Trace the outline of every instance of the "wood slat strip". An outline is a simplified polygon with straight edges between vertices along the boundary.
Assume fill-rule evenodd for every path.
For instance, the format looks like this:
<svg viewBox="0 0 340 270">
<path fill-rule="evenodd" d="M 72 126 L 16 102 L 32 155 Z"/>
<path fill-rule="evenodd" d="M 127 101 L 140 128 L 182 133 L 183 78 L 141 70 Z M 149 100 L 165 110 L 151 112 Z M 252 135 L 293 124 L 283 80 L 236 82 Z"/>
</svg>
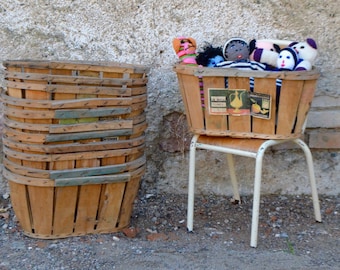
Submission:
<svg viewBox="0 0 340 270">
<path fill-rule="evenodd" d="M 276 105 L 277 99 L 276 94 L 277 96 L 277 90 L 276 79 L 272 79 L 266 78 L 267 79 L 259 78 L 255 78 L 254 83 L 254 92 L 259 93 L 266 94 L 270 95 L 271 99 L 271 105 L 270 112 L 271 110 L 271 115 L 270 119 L 264 119 L 253 117 L 252 122 L 253 120 L 252 127 L 252 132 L 256 133 L 269 134 L 267 135 L 271 134 L 274 135 L 276 131 L 275 129 L 276 125 Z"/>
<path fill-rule="evenodd" d="M 187 114 L 187 120 L 190 127 L 199 128 L 203 128 L 204 126 L 202 106 L 201 104 L 200 95 L 199 81 L 196 77 L 179 74 L 178 77 L 180 89 L 186 110 Z"/>
<path fill-rule="evenodd" d="M 121 173 L 123 174 L 111 175 L 90 176 L 82 177 L 63 178 L 59 178 L 55 179 L 55 186 L 59 187 L 60 186 L 68 186 L 87 185 L 92 184 L 90 185 L 97 184 L 103 184 L 123 182 L 127 182 L 129 181 L 131 177 L 129 173 Z"/>
<path fill-rule="evenodd" d="M 279 134 L 291 134 L 293 130 L 295 123 L 296 119 L 296 115 L 298 108 L 303 88 L 304 81 L 293 81 L 283 80 L 280 93 L 280 99 L 278 111 L 277 124 L 277 128 L 276 132 Z"/>
<path fill-rule="evenodd" d="M 19 175 L 30 177 L 49 179 L 65 178 L 66 176 L 71 177 L 89 176 L 93 176 L 122 173 L 122 172 L 131 171 L 143 165 L 146 161 L 144 156 L 137 159 L 130 162 L 120 164 L 97 166 L 95 163 L 94 167 L 82 168 L 72 168 L 74 167 L 73 163 L 70 167 L 67 162 L 65 167 L 65 162 L 61 162 L 53 164 L 53 169 L 49 169 L 46 167 L 41 169 L 30 167 L 20 164 L 15 163 L 6 158 L 5 157 L 3 162 L 5 167 L 9 170 Z"/>
<path fill-rule="evenodd" d="M 209 94 L 208 89 L 211 88 L 225 88 L 225 81 L 223 77 L 204 77 L 203 79 L 204 95 L 204 102 L 206 105 L 206 109 L 204 113 L 205 118 L 205 127 L 206 129 L 217 130 L 228 130 L 228 126 L 227 117 L 224 115 L 215 115 L 209 114 L 208 106 L 209 102 L 208 97 L 209 99 Z"/>
<path fill-rule="evenodd" d="M 124 140 L 111 140 L 108 138 L 102 141 L 86 142 L 87 143 L 79 142 L 68 143 L 46 144 L 36 144 L 13 141 L 9 136 L 3 136 L 3 145 L 13 149 L 19 149 L 23 151 L 33 151 L 40 152 L 45 154 L 66 153 L 70 153 L 86 151 L 95 151 L 108 150 L 129 148 L 145 144 L 145 136 L 138 136 L 140 137 Z"/>
<path fill-rule="evenodd" d="M 120 115 L 127 114 L 131 112 L 131 108 L 129 107 L 104 107 L 100 108 L 80 109 L 73 109 L 65 110 L 67 109 L 59 110 L 55 110 L 54 113 L 55 113 L 54 118 L 57 119 L 62 119 L 79 118 L 96 117 L 115 116 Z"/>
<path fill-rule="evenodd" d="M 145 78 L 124 79 L 120 78 L 102 78 L 79 76 L 70 76 L 58 75 L 26 73 L 6 72 L 5 76 L 7 81 L 7 85 L 8 87 L 24 89 L 33 90 L 46 90 L 45 84 L 72 84 L 76 85 L 81 84 L 86 85 L 109 86 L 122 86 L 143 85 L 147 83 L 147 79 Z M 12 79 L 29 80 L 29 82 L 22 82 L 10 81 Z M 47 83 L 41 84 L 37 83 L 33 83 L 33 81 L 42 81 Z"/>
<path fill-rule="evenodd" d="M 98 98 L 100 97 L 92 98 L 77 99 L 63 100 L 37 100 L 29 99 L 17 98 L 10 96 L 3 92 L 1 95 L 1 101 L 7 105 L 20 106 L 34 108 L 56 109 L 67 108 L 90 108 L 100 106 L 104 107 L 115 106 L 124 106 L 132 104 L 133 99 L 129 97 L 112 97 Z"/>
<path fill-rule="evenodd" d="M 8 60 L 3 62 L 3 64 L 7 69 L 26 68 L 46 69 L 67 70 L 81 70 L 100 71 L 120 73 L 139 73 L 143 74 L 149 72 L 149 67 L 141 65 L 121 63 L 112 61 L 58 61 L 34 60 Z"/>
<path fill-rule="evenodd" d="M 250 115 L 239 115 L 241 116 L 228 115 L 229 131 L 236 132 L 251 132 L 251 119 Z M 232 90 L 240 89 L 241 90 L 248 90 L 249 92 L 250 86 L 250 80 L 247 76 L 246 78 L 242 77 L 228 77 L 228 88 Z"/>
<path fill-rule="evenodd" d="M 94 176 L 113 174 L 121 173 L 122 172 L 134 170 L 144 164 L 145 164 L 146 160 L 144 156 L 143 157 L 133 161 L 127 163 L 112 165 L 96 167 L 84 168 L 77 168 L 69 170 L 55 171 L 50 171 L 49 174 L 51 179 L 53 179 L 66 178 L 66 176 L 68 176 L 67 178 Z"/>
</svg>

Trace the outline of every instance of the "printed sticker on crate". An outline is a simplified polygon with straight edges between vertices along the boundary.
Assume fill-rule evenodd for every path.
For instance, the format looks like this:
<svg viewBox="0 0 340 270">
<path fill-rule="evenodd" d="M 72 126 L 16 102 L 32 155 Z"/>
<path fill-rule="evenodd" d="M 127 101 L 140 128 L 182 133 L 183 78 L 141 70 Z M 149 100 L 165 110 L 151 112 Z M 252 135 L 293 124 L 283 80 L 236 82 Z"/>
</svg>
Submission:
<svg viewBox="0 0 340 270">
<path fill-rule="evenodd" d="M 243 89 L 214 88 L 208 88 L 209 100 L 209 114 L 214 115 L 232 115 L 236 116 L 247 115 L 251 115 L 255 117 L 266 119 L 270 119 L 271 98 L 270 95 L 251 92 L 247 90 Z"/>
<path fill-rule="evenodd" d="M 251 105 L 251 116 L 266 119 L 270 119 L 271 117 L 271 99 L 270 95 L 253 92 L 249 94 Z"/>
</svg>

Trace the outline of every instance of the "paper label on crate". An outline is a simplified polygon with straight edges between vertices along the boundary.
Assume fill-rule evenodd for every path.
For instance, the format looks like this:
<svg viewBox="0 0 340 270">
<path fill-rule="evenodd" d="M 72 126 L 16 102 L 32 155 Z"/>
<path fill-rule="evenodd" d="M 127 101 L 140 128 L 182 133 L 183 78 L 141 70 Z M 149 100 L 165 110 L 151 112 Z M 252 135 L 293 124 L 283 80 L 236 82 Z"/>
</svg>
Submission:
<svg viewBox="0 0 340 270">
<path fill-rule="evenodd" d="M 250 97 L 251 107 L 251 115 L 254 117 L 265 119 L 270 119 L 271 117 L 271 96 L 267 94 L 264 94 L 253 92 L 248 96 Z"/>
<path fill-rule="evenodd" d="M 242 89 L 213 88 L 208 88 L 209 98 L 209 113 L 217 115 L 250 115 L 250 110 L 249 91 Z"/>
<path fill-rule="evenodd" d="M 214 115 L 232 115 L 236 116 L 245 115 L 251 115 L 254 117 L 265 119 L 270 119 L 271 113 L 271 99 L 270 95 L 266 94 L 251 92 L 247 90 L 243 89 L 214 88 L 208 88 L 209 114 Z"/>
</svg>

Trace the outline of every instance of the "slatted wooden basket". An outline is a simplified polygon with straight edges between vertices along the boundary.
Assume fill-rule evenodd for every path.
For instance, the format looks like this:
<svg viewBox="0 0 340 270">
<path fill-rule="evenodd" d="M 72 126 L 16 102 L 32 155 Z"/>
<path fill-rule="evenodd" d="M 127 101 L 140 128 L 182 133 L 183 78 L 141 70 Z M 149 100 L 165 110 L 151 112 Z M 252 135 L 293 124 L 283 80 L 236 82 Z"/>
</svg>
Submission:
<svg viewBox="0 0 340 270">
<path fill-rule="evenodd" d="M 3 134 L 4 170 L 3 175 L 9 181 L 12 205 L 25 234 L 37 238 L 57 238 L 96 233 L 115 232 L 129 225 L 134 200 L 138 191 L 141 178 L 145 170 L 145 158 L 144 154 L 146 121 L 145 113 L 147 88 L 147 76 L 148 68 L 142 66 L 105 62 L 73 62 L 31 61 L 7 61 L 3 63 L 6 68 L 6 90 L 2 92 L 1 97 L 4 104 L 4 130 Z"/>
<path fill-rule="evenodd" d="M 178 78 L 179 85 L 187 116 L 188 125 L 193 133 L 211 136 L 227 136 L 245 138 L 280 139 L 288 139 L 300 137 L 303 132 L 305 122 L 314 94 L 319 74 L 318 70 L 306 71 L 286 71 L 282 72 L 266 71 L 248 71 L 235 69 L 198 67 L 178 64 L 174 68 Z M 237 100 L 240 105 L 245 104 L 248 106 L 236 106 L 232 102 Z M 252 105 L 263 102 L 259 108 Z M 243 92 L 247 99 L 240 97 Z"/>
</svg>

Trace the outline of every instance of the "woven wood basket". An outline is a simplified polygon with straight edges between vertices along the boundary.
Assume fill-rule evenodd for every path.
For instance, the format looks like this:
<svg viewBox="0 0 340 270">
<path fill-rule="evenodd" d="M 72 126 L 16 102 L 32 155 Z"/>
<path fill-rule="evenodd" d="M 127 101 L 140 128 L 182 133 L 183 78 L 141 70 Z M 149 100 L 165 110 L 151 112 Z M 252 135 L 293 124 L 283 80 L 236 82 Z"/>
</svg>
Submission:
<svg viewBox="0 0 340 270">
<path fill-rule="evenodd" d="M 306 71 L 287 71 L 283 72 L 263 71 L 249 71 L 227 68 L 213 68 L 189 66 L 178 64 L 173 68 L 177 74 L 180 90 L 185 107 L 189 127 L 193 133 L 211 136 L 227 136 L 243 138 L 282 139 L 288 139 L 300 137 L 303 132 L 306 119 L 314 94 L 319 74 L 318 70 Z M 237 102 L 243 106 L 231 105 L 237 95 Z M 258 103 L 262 103 L 260 107 L 252 107 Z M 243 92 L 245 97 L 241 98 Z"/>
<path fill-rule="evenodd" d="M 3 175 L 9 181 L 12 205 L 25 234 L 32 237 L 49 239 L 96 233 L 115 232 L 129 225 L 134 200 L 138 191 L 141 178 L 145 170 L 145 130 L 147 126 L 145 114 L 148 69 L 146 67 L 110 62 L 66 62 L 32 61 L 7 61 L 3 63 L 6 68 L 6 90 L 2 92 L 1 97 L 4 104 L 4 129 L 3 136 L 4 168 Z"/>
</svg>

